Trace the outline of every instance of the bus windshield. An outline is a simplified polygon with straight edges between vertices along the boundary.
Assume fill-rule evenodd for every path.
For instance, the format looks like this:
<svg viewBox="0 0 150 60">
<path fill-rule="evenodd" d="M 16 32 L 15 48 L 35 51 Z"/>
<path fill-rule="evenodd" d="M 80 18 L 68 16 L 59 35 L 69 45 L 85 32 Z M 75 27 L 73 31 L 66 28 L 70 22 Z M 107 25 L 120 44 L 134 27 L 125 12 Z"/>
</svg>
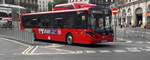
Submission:
<svg viewBox="0 0 150 60">
<path fill-rule="evenodd" d="M 91 25 L 90 23 L 91 27 L 91 30 L 92 28 L 95 32 L 100 33 L 105 33 L 103 32 L 108 33 L 106 32 L 111 33 L 109 32 L 113 33 L 113 30 L 111 26 L 111 19 L 110 21 L 109 17 L 103 18 L 99 18 L 97 17 L 93 14 L 91 14 L 91 19 L 90 17 Z"/>
</svg>

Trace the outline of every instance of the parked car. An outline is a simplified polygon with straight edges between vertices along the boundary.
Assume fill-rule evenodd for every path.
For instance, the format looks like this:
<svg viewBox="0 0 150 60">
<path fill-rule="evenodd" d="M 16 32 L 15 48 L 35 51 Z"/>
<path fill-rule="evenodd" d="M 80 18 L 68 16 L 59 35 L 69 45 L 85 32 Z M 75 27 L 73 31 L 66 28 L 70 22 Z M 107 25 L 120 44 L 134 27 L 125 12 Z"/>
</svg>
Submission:
<svg viewBox="0 0 150 60">
<path fill-rule="evenodd" d="M 0 27 L 11 27 L 12 25 L 12 18 L 8 17 L 0 17 Z"/>
</svg>

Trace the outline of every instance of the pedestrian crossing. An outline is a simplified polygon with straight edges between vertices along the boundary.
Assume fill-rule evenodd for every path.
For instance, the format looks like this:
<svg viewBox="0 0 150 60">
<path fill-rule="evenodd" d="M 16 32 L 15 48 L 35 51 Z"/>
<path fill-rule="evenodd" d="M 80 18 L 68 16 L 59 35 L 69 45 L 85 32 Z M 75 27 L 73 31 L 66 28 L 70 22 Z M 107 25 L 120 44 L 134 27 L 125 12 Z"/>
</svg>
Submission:
<svg viewBox="0 0 150 60">
<path fill-rule="evenodd" d="M 145 42 L 147 41 L 127 41 L 123 43 L 128 43 L 139 44 L 150 44 L 150 41 Z"/>
<path fill-rule="evenodd" d="M 40 52 L 38 53 L 34 53 L 34 52 L 31 54 L 29 55 L 62 55 L 66 54 L 64 55 L 69 54 L 105 54 L 103 53 L 107 54 L 110 53 L 108 54 L 115 53 L 137 53 L 146 52 L 150 52 L 150 47 L 127 47 L 123 49 L 114 49 L 110 50 L 112 49 L 108 49 L 100 50 L 102 49 L 96 50 L 67 50 L 61 49 L 57 49 L 57 52 L 55 52 L 51 53 L 53 52 L 49 53 L 50 52 L 44 53 Z"/>
<path fill-rule="evenodd" d="M 117 42 L 115 43 L 126 43 L 139 44 L 150 44 L 150 41 L 137 41 L 133 40 L 135 41 L 129 40 L 127 39 L 117 38 Z"/>
<path fill-rule="evenodd" d="M 33 52 L 29 54 L 22 54 L 25 55 L 57 55 L 72 54 L 102 54 L 107 53 L 105 54 L 112 53 L 139 53 L 143 52 L 141 53 L 145 52 L 148 53 L 146 52 L 150 52 L 150 46 L 147 44 L 150 44 L 150 41 L 134 41 L 122 39 L 123 40 L 125 41 L 121 42 L 118 41 L 114 42 L 111 43 L 115 44 L 122 44 L 123 42 L 123 46 L 125 44 L 128 44 L 124 46 L 120 48 L 116 48 L 110 49 L 109 48 L 103 49 L 99 48 L 95 49 L 82 49 L 81 47 L 81 49 L 78 47 L 74 48 L 73 50 L 68 48 L 65 48 L 66 46 L 62 44 L 50 44 L 42 46 L 38 46 L 43 48 L 40 50 L 44 49 L 51 49 L 49 50 L 54 49 L 52 50 L 56 52 L 49 52 L 51 51 L 45 52 L 40 51 L 38 52 Z M 34 51 L 37 51 L 41 49 L 39 48 L 35 48 L 38 50 L 36 50 L 33 48 Z M 148 45 L 142 46 L 139 44 L 143 44 L 141 45 L 146 44 Z M 132 46 L 128 45 L 129 44 L 133 44 L 133 46 L 131 45 Z M 69 46 L 72 47 L 73 49 L 73 46 Z M 137 45 L 139 46 L 134 46 Z"/>
</svg>

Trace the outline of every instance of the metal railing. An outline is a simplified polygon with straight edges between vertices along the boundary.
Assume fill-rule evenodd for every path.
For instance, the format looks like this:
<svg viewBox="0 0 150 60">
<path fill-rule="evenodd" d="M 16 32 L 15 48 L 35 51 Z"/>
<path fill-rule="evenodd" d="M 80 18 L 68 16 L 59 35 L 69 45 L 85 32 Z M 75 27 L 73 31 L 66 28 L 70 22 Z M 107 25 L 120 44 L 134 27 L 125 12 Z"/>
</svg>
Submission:
<svg viewBox="0 0 150 60">
<path fill-rule="evenodd" d="M 117 38 L 121 38 L 125 40 L 129 40 L 140 41 L 138 40 L 143 41 L 150 41 L 150 37 L 149 39 L 150 35 L 150 29 L 145 29 L 138 27 L 140 28 L 117 28 Z"/>
</svg>

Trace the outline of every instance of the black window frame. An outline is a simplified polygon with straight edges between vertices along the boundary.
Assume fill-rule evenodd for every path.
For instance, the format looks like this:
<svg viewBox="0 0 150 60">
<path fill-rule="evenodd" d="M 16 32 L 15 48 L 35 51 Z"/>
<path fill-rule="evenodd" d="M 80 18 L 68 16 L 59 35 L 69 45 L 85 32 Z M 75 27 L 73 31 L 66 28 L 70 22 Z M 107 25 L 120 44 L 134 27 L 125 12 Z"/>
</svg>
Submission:
<svg viewBox="0 0 150 60">
<path fill-rule="evenodd" d="M 55 13 L 45 14 L 31 15 L 22 16 L 21 20 L 22 18 L 22 25 L 26 28 L 58 28 L 73 29 L 87 29 L 88 27 L 89 22 L 88 24 L 89 20 L 88 22 L 89 19 L 88 16 L 90 16 L 86 13 L 82 12 L 79 14 L 75 11 L 71 12 L 69 12 Z M 81 18 L 83 17 L 81 16 L 85 16 L 86 19 L 85 20 L 84 22 Z"/>
</svg>

